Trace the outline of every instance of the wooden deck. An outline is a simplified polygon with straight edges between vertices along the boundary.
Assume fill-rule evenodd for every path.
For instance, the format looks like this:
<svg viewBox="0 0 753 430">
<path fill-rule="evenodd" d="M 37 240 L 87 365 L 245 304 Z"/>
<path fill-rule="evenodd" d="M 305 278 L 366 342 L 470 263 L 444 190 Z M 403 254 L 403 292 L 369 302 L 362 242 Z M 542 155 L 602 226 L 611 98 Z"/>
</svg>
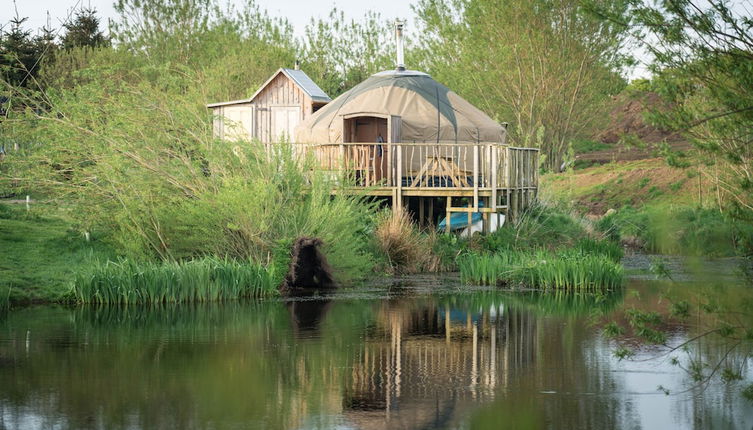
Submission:
<svg viewBox="0 0 753 430">
<path fill-rule="evenodd" d="M 536 198 L 538 187 L 538 149 L 514 147 L 495 143 L 464 143 L 443 142 L 439 143 L 378 143 L 296 144 L 296 154 L 312 158 L 316 169 L 327 172 L 344 182 L 342 190 L 374 196 L 391 197 L 394 210 L 403 210 L 405 197 L 440 197 L 446 199 L 445 212 L 464 212 L 503 213 L 513 219 Z M 456 204 L 459 198 L 465 198 L 466 203 Z"/>
</svg>

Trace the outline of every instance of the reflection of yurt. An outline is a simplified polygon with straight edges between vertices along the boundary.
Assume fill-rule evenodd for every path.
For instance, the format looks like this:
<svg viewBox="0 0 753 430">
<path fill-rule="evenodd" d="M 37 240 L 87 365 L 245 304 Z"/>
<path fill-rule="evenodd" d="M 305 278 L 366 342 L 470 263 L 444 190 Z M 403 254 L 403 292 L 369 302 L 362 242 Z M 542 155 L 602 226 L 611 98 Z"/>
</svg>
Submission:
<svg viewBox="0 0 753 430">
<path fill-rule="evenodd" d="M 380 136 L 384 142 L 422 142 L 426 143 L 443 142 L 452 143 L 503 142 L 505 131 L 504 127 L 449 89 L 422 72 L 397 69 L 376 74 L 338 97 L 300 124 L 295 131 L 297 143 L 377 142 Z"/>
</svg>

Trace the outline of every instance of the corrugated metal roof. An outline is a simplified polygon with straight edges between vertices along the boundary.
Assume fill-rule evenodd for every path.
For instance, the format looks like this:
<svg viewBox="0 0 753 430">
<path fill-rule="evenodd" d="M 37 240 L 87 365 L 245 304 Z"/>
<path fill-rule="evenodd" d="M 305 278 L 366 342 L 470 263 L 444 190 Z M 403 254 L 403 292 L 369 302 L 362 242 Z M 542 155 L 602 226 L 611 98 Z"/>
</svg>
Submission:
<svg viewBox="0 0 753 430">
<path fill-rule="evenodd" d="M 332 100 L 306 73 L 301 70 L 282 68 L 283 72 L 289 77 L 311 97 L 313 101 L 322 102 L 328 102 Z"/>
<path fill-rule="evenodd" d="M 212 103 L 207 105 L 208 108 L 240 104 L 251 103 L 256 97 L 279 73 L 283 73 L 292 80 L 315 102 L 321 102 L 326 103 L 332 100 L 312 79 L 301 70 L 282 68 L 276 72 L 248 99 L 244 99 L 225 102 Z"/>
</svg>

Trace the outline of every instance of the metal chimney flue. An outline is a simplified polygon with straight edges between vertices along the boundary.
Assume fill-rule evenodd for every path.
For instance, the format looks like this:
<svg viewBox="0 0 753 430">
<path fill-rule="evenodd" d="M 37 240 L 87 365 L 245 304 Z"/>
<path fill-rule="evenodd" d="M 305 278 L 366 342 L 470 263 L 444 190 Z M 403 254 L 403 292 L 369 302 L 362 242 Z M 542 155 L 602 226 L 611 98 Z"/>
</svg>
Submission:
<svg viewBox="0 0 753 430">
<path fill-rule="evenodd" d="M 405 21 L 397 19 L 394 24 L 395 30 L 396 43 L 397 51 L 397 61 L 396 68 L 398 71 L 402 71 L 406 70 L 404 62 L 403 37 L 403 32 L 405 25 Z"/>
</svg>

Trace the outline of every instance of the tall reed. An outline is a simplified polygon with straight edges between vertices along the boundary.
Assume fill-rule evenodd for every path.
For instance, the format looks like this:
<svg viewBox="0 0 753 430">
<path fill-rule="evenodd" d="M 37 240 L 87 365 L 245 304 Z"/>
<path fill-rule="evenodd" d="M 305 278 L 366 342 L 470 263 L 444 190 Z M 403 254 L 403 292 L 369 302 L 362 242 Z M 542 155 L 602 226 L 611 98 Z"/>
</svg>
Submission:
<svg viewBox="0 0 753 430">
<path fill-rule="evenodd" d="M 9 311 L 10 307 L 10 296 L 11 290 L 10 286 L 8 286 L 6 291 L 0 290 L 0 315 L 1 315 Z"/>
<path fill-rule="evenodd" d="M 247 297 L 257 297 L 275 294 L 279 283 L 274 269 L 256 263 L 210 257 L 186 261 L 157 263 L 138 263 L 128 260 L 102 262 L 98 262 L 86 273 L 79 274 L 75 279 L 73 289 L 77 302 L 86 303 L 116 304 L 198 302 L 232 300 Z"/>
<path fill-rule="evenodd" d="M 520 251 L 508 250 L 495 254 L 467 254 L 458 259 L 462 282 L 488 285 L 518 285 L 532 288 L 587 291 L 594 291 L 616 289 L 622 285 L 623 269 L 621 265 L 606 255 L 585 253 L 577 248 L 556 253 L 544 250 L 530 251 Z"/>
<path fill-rule="evenodd" d="M 575 248 L 586 254 L 595 255 L 603 255 L 615 262 L 620 262 L 624 255 L 624 251 L 621 245 L 617 242 L 606 239 L 600 240 L 589 238 L 582 238 L 575 244 Z"/>
</svg>

